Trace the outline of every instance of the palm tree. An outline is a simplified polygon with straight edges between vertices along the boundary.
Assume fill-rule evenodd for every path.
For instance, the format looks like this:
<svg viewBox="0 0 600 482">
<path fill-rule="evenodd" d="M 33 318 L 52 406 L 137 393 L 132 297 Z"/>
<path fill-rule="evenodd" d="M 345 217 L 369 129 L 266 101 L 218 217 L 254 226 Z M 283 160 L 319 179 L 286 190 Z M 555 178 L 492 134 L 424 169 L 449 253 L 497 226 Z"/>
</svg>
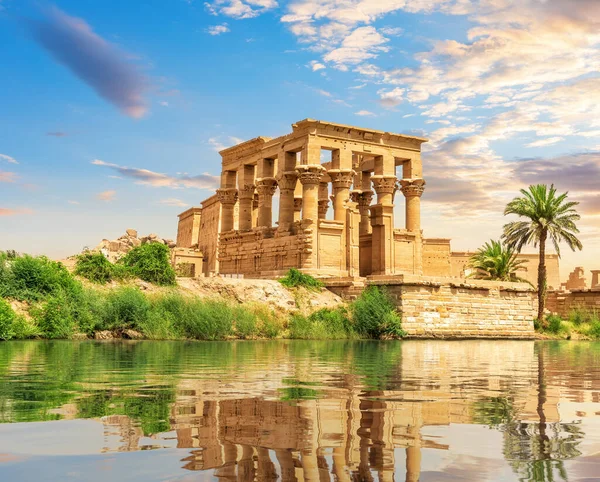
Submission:
<svg viewBox="0 0 600 482">
<path fill-rule="evenodd" d="M 472 255 L 469 261 L 469 267 L 477 271 L 470 276 L 480 279 L 485 279 L 503 281 L 527 282 L 517 276 L 517 272 L 527 260 L 518 260 L 516 250 L 507 246 L 500 241 L 490 240 L 490 242 L 486 242 L 476 253 Z"/>
<path fill-rule="evenodd" d="M 565 242 L 573 251 L 582 249 L 582 242 L 575 236 L 579 231 L 575 223 L 581 218 L 574 208 L 579 202 L 567 201 L 568 193 L 557 195 L 554 185 L 549 186 L 541 185 L 530 185 L 528 189 L 520 189 L 522 196 L 514 199 L 505 207 L 504 215 L 515 214 L 528 220 L 510 222 L 504 226 L 503 238 L 508 246 L 520 252 L 523 246 L 531 244 L 535 247 L 539 246 L 538 291 L 538 320 L 541 325 L 544 321 L 543 316 L 545 307 L 547 284 L 546 266 L 545 264 L 546 242 L 549 238 L 560 258 L 559 242 Z"/>
</svg>

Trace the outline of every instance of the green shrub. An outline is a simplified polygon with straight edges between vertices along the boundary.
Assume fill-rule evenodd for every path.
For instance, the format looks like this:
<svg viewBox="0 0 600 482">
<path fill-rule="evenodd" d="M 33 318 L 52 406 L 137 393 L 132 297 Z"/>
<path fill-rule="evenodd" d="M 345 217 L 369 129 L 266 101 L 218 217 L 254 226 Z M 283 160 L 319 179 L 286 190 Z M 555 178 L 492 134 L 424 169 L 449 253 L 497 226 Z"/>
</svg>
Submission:
<svg viewBox="0 0 600 482">
<path fill-rule="evenodd" d="M 42 335 L 46 338 L 53 339 L 59 339 L 70 338 L 74 332 L 75 324 L 71 307 L 69 301 L 64 293 L 61 293 L 49 298 L 47 302 L 32 310 L 32 315 L 38 326 Z"/>
<path fill-rule="evenodd" d="M 165 245 L 158 243 L 148 243 L 134 248 L 125 256 L 116 263 L 125 267 L 135 276 L 145 281 L 160 285 L 175 285 L 175 272 L 170 263 L 170 255 L 169 248 Z"/>
<path fill-rule="evenodd" d="M 254 312 L 244 306 L 235 306 L 233 310 L 234 323 L 235 327 L 235 332 L 237 336 L 243 339 L 256 338 L 259 334 L 258 319 Z"/>
<path fill-rule="evenodd" d="M 352 330 L 350 326 L 350 321 L 345 310 L 340 308 L 336 309 L 322 309 L 313 313 L 307 317 L 299 314 L 292 316 L 289 325 L 290 338 L 295 339 L 344 339 L 352 336 Z"/>
<path fill-rule="evenodd" d="M 374 338 L 386 338 L 391 337 L 398 338 L 407 335 L 401 328 L 401 318 L 397 311 L 394 303 L 389 295 L 385 290 L 375 286 L 368 286 L 361 294 L 351 305 L 352 317 L 354 329 L 359 335 Z"/>
<path fill-rule="evenodd" d="M 16 317 L 16 315 L 10 304 L 1 298 L 0 299 L 0 340 L 9 340 L 14 337 L 15 334 L 13 325 Z"/>
<path fill-rule="evenodd" d="M 283 278 L 279 279 L 279 282 L 283 285 L 289 288 L 302 287 L 312 290 L 320 290 L 324 286 L 323 282 L 309 275 L 305 274 L 294 268 L 291 268 L 286 274 Z"/>
<path fill-rule="evenodd" d="M 95 289 L 84 288 L 81 293 L 76 299 L 72 300 L 71 310 L 79 332 L 92 336 L 95 332 L 107 329 L 107 321 L 110 311 L 108 304 L 107 295 L 102 292 Z"/>
<path fill-rule="evenodd" d="M 101 253 L 87 252 L 78 256 L 74 271 L 76 275 L 81 276 L 95 283 L 106 284 L 114 279 L 114 265 Z"/>
<path fill-rule="evenodd" d="M 546 330 L 551 333 L 556 334 L 560 333 L 563 329 L 563 324 L 562 320 L 559 316 L 555 315 L 549 315 L 547 318 L 547 326 Z"/>
<path fill-rule="evenodd" d="M 6 258 L 3 262 L 2 274 L 0 278 L 0 297 L 11 297 L 19 300 L 38 301 L 61 292 L 73 295 L 81 290 L 81 285 L 60 262 L 53 261 L 43 256 L 33 257 L 28 255 L 24 255 L 11 259 Z"/>
<path fill-rule="evenodd" d="M 590 323 L 589 329 L 588 329 L 586 334 L 590 337 L 594 339 L 600 339 L 600 320 L 595 320 L 594 322 Z"/>
<path fill-rule="evenodd" d="M 135 287 L 122 287 L 110 292 L 107 296 L 104 323 L 106 329 L 119 330 L 131 328 L 135 328 L 144 323 L 148 315 L 150 308 L 150 303 L 147 297 Z"/>
<path fill-rule="evenodd" d="M 178 321 L 173 313 L 161 307 L 155 307 L 154 305 L 145 318 L 138 322 L 137 327 L 146 338 L 156 340 L 167 340 L 180 338 L 179 331 L 176 327 Z"/>
<path fill-rule="evenodd" d="M 274 310 L 265 305 L 258 304 L 250 306 L 255 315 L 257 320 L 258 335 L 267 338 L 275 338 L 280 335 L 288 318 L 277 314 Z"/>
<path fill-rule="evenodd" d="M 208 299 L 209 300 L 195 299 L 187 301 L 184 315 L 180 320 L 184 334 L 189 338 L 204 340 L 218 340 L 223 339 L 233 334 L 233 329 L 234 311 L 231 305 L 225 301 Z"/>
</svg>

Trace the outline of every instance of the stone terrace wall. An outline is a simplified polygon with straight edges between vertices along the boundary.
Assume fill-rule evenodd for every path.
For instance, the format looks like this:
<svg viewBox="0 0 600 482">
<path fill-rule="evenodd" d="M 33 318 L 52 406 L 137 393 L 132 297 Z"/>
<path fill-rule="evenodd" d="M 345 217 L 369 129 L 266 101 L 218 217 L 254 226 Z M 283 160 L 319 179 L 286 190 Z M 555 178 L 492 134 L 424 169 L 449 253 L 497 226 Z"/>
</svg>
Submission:
<svg viewBox="0 0 600 482">
<path fill-rule="evenodd" d="M 546 307 L 552 313 L 557 314 L 563 318 L 567 318 L 572 311 L 576 309 L 600 313 L 600 289 L 594 289 L 567 291 L 552 291 L 548 292 Z"/>
<path fill-rule="evenodd" d="M 451 278 L 439 278 L 403 275 L 384 280 L 370 281 L 366 283 L 385 286 L 395 300 L 402 313 L 402 327 L 411 337 L 434 338 L 534 338 L 533 320 L 537 313 L 537 300 L 536 293 L 528 284 L 514 283 L 505 283 L 475 280 L 464 281 Z M 343 286 L 339 284 L 329 287 L 333 291 L 344 296 L 355 297 L 361 289 L 353 285 Z"/>
</svg>

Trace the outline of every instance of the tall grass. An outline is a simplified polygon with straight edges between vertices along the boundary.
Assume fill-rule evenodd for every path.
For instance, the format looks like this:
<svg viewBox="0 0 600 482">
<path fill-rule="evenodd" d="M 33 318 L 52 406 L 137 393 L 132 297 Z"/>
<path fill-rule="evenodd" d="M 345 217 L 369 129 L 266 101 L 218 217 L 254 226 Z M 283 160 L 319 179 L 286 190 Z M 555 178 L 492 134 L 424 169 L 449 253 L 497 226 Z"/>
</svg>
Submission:
<svg viewBox="0 0 600 482">
<path fill-rule="evenodd" d="M 368 286 L 354 302 L 351 307 L 354 330 L 360 335 L 364 337 L 377 338 L 400 338 L 406 335 L 401 326 L 401 315 L 396 311 L 396 307 L 388 292 L 383 288 L 375 286 Z"/>
<path fill-rule="evenodd" d="M 321 309 L 307 316 L 299 314 L 292 316 L 289 325 L 289 334 L 291 339 L 342 339 L 351 338 L 355 336 L 349 314 L 346 309 L 340 308 L 335 309 Z"/>
<path fill-rule="evenodd" d="M 319 290 L 324 287 L 324 283 L 309 275 L 303 273 L 297 269 L 291 268 L 284 277 L 279 279 L 279 282 L 283 285 L 289 288 L 303 287 L 312 290 Z"/>
</svg>

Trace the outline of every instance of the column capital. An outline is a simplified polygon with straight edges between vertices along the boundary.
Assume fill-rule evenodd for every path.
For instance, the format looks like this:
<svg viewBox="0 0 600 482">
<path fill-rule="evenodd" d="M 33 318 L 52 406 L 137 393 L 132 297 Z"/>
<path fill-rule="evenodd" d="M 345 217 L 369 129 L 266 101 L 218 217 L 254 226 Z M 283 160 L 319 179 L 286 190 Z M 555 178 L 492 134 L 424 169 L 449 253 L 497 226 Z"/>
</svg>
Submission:
<svg viewBox="0 0 600 482">
<path fill-rule="evenodd" d="M 218 200 L 222 204 L 228 204 L 233 205 L 237 202 L 238 196 L 238 190 L 234 188 L 221 188 L 216 190 Z"/>
<path fill-rule="evenodd" d="M 397 180 L 396 176 L 377 175 L 373 175 L 371 178 L 375 190 L 378 195 L 393 194 L 396 190 L 396 184 Z"/>
<path fill-rule="evenodd" d="M 424 179 L 403 179 L 398 182 L 400 182 L 401 190 L 405 197 L 421 197 L 424 191 L 426 183 Z"/>
<path fill-rule="evenodd" d="M 323 177 L 325 169 L 321 165 L 315 164 L 306 164 L 295 167 L 298 173 L 298 177 L 300 181 L 303 185 L 312 185 L 310 184 L 318 185 Z"/>
<path fill-rule="evenodd" d="M 275 194 L 277 187 L 277 182 L 275 178 L 269 177 L 264 178 L 260 178 L 256 180 L 256 189 L 260 197 L 262 195 L 272 196 Z"/>
<path fill-rule="evenodd" d="M 373 192 L 369 191 L 353 190 L 350 194 L 352 201 L 358 203 L 359 207 L 368 207 L 371 205 L 373 197 Z"/>
<path fill-rule="evenodd" d="M 302 208 L 302 201 L 303 201 L 302 197 L 295 197 L 294 200 L 294 211 L 296 212 L 300 212 Z"/>
<path fill-rule="evenodd" d="M 319 219 L 325 219 L 329 206 L 329 200 L 327 199 L 320 199 L 318 202 L 318 215 Z"/>
<path fill-rule="evenodd" d="M 351 169 L 331 169 L 327 172 L 330 177 L 332 182 L 332 187 L 335 189 L 349 189 L 352 185 L 355 172 Z"/>
<path fill-rule="evenodd" d="M 298 178 L 298 172 L 294 171 L 286 171 L 281 174 L 278 180 L 278 184 L 281 192 L 286 191 L 292 191 L 295 189 Z"/>
<path fill-rule="evenodd" d="M 253 184 L 245 184 L 239 189 L 238 194 L 239 199 L 248 199 L 252 200 L 254 196 L 256 186 Z"/>
</svg>

